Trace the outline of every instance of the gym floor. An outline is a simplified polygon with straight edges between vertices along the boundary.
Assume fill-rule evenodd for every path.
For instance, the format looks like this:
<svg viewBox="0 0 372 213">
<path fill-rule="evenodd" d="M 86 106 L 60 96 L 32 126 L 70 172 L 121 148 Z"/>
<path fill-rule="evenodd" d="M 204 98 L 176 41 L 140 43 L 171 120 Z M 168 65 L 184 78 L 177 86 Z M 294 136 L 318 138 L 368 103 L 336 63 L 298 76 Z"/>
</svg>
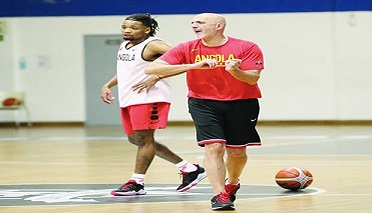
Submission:
<svg viewBox="0 0 372 213">
<path fill-rule="evenodd" d="M 146 176 L 145 185 L 148 194 L 134 197 L 112 197 L 109 192 L 128 180 L 133 171 L 136 148 L 128 143 L 120 126 L 93 127 L 75 126 L 40 126 L 15 128 L 11 126 L 0 127 L 0 212 L 49 212 L 128 212 L 132 213 L 153 212 L 210 212 L 210 199 L 213 195 L 208 180 L 204 179 L 200 184 L 184 193 L 180 193 L 174 190 L 181 181 L 176 167 L 161 159 L 155 158 Z M 247 149 L 249 160 L 241 179 L 242 188 L 238 192 L 234 211 L 228 212 L 284 212 L 349 212 L 372 212 L 372 125 L 257 125 L 263 142 L 262 147 L 251 147 Z M 195 142 L 195 132 L 193 126 L 170 126 L 166 129 L 156 131 L 157 140 L 166 145 L 185 159 L 194 163 L 203 164 L 203 148 L 198 147 Z M 280 170 L 287 167 L 297 167 L 309 170 L 314 175 L 314 181 L 308 188 L 294 193 L 281 188 L 275 182 L 275 174 Z"/>
</svg>

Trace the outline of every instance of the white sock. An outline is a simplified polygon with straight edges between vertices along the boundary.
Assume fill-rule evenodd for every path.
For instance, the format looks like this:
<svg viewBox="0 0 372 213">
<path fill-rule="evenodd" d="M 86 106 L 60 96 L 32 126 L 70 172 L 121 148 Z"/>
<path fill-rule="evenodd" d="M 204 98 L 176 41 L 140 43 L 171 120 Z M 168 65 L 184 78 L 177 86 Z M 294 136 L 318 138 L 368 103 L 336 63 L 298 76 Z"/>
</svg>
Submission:
<svg viewBox="0 0 372 213">
<path fill-rule="evenodd" d="M 145 174 L 141 174 L 133 173 L 132 177 L 129 179 L 132 180 L 136 181 L 137 184 L 141 184 L 142 186 L 144 184 Z"/>
<path fill-rule="evenodd" d="M 225 185 L 231 184 L 232 185 L 239 185 L 240 184 L 240 180 L 238 178 L 238 183 L 232 184 L 233 183 L 229 183 L 228 179 L 225 180 Z"/>
<path fill-rule="evenodd" d="M 198 169 L 195 165 L 184 160 L 179 163 L 175 164 L 176 167 L 178 167 L 180 171 L 188 173 L 196 171 Z"/>
</svg>

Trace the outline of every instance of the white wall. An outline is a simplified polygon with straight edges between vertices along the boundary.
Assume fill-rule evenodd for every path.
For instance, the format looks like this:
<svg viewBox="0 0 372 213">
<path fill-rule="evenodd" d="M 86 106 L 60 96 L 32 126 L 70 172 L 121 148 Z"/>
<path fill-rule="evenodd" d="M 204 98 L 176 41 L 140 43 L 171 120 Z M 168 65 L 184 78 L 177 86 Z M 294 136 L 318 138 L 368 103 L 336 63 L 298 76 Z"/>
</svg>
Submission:
<svg viewBox="0 0 372 213">
<path fill-rule="evenodd" d="M 226 14 L 228 24 L 226 34 L 256 42 L 265 53 L 265 66 L 260 83 L 263 94 L 261 101 L 261 120 L 372 120 L 372 29 L 372 12 L 339 12 L 337 13 L 289 13 L 267 14 Z M 8 32 L 4 41 L 0 43 L 0 90 L 23 90 L 27 92 L 27 102 L 34 122 L 60 122 L 67 121 L 85 122 L 84 50 L 83 43 L 84 35 L 103 34 L 111 35 L 120 33 L 120 26 L 125 16 L 101 16 L 99 17 L 66 17 L 0 18 L 7 22 Z M 156 17 L 160 25 L 159 36 L 173 45 L 194 38 L 190 28 L 191 15 L 160 15 Z M 191 120 L 187 112 L 185 83 L 183 74 L 172 79 L 174 101 L 170 116 L 170 121 L 186 121 Z M 27 68 L 23 71 L 19 67 L 19 58 L 26 58 Z M 10 116 L 0 111 L 0 122 L 9 120 Z"/>
</svg>

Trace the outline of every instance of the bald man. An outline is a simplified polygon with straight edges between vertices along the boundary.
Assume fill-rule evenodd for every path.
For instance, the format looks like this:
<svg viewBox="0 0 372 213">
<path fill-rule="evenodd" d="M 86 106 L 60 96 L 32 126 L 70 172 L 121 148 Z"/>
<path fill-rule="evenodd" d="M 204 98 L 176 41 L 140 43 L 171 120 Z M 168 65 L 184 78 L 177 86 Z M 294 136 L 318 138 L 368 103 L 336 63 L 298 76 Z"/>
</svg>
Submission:
<svg viewBox="0 0 372 213">
<path fill-rule="evenodd" d="M 264 68 L 262 51 L 255 43 L 223 35 L 226 25 L 226 19 L 218 14 L 204 13 L 196 15 L 192 20 L 191 27 L 195 34 L 197 39 L 179 44 L 147 66 L 145 73 L 157 75 L 161 78 L 165 78 L 186 72 L 188 91 L 188 108 L 195 125 L 198 145 L 205 148 L 204 165 L 215 195 L 211 200 L 211 210 L 234 210 L 234 202 L 236 198 L 236 194 L 240 186 L 239 180 L 247 161 L 246 146 L 261 146 L 261 140 L 256 128 L 259 112 L 259 100 L 261 93 L 257 83 L 260 77 L 261 70 Z M 226 153 L 226 161 L 223 159 Z"/>
</svg>

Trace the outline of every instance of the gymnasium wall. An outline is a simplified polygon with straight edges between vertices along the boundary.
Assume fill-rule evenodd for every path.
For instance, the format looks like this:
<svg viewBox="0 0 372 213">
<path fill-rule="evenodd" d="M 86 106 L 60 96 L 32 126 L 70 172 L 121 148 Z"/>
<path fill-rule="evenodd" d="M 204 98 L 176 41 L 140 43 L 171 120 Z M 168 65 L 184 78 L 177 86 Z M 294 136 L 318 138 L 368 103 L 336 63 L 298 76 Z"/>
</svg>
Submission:
<svg viewBox="0 0 372 213">
<path fill-rule="evenodd" d="M 212 1 L 203 3 L 199 1 L 168 1 L 164 0 L 138 3 L 134 2 L 124 3 L 118 0 L 99 1 L 65 0 L 1 0 L 0 5 L 0 27 L 5 25 L 5 30 L 0 32 L 0 91 L 9 90 L 22 90 L 27 92 L 27 102 L 33 122 L 84 122 L 86 118 L 86 105 L 84 79 L 84 35 L 105 35 L 120 34 L 120 25 L 127 15 L 140 12 L 148 12 L 155 16 L 160 25 L 158 36 L 174 45 L 183 41 L 195 39 L 189 25 L 193 15 L 202 12 L 221 12 L 228 20 L 226 35 L 237 37 L 253 41 L 261 47 L 265 56 L 265 69 L 259 82 L 262 92 L 260 120 L 276 121 L 289 120 L 372 120 L 372 4 L 370 0 L 343 1 L 339 0 L 314 0 L 262 1 Z M 174 100 L 170 116 L 170 121 L 190 121 L 186 103 L 186 89 L 183 75 L 172 78 Z M 0 111 L 0 123 L 11 120 L 13 115 Z M 103 84 L 108 79 L 101 79 Z"/>
</svg>

